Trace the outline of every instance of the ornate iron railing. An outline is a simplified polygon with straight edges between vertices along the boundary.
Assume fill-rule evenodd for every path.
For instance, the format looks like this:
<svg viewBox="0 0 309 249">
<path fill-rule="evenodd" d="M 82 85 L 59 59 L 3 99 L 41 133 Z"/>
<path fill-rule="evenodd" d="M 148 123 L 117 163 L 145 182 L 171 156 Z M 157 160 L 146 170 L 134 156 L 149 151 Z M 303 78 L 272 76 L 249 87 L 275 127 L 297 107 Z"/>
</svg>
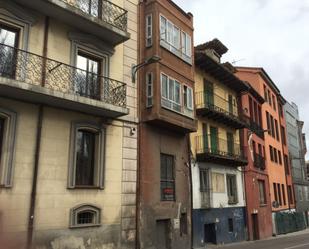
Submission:
<svg viewBox="0 0 309 249">
<path fill-rule="evenodd" d="M 127 11 L 124 9 L 116 5 L 109 1 L 105 0 L 61 0 L 64 2 L 74 7 L 91 16 L 99 19 L 120 29 L 124 31 L 127 31 Z"/>
<path fill-rule="evenodd" d="M 254 154 L 254 167 L 255 167 L 261 170 L 265 170 L 265 158 L 259 154 L 255 153 Z"/>
<path fill-rule="evenodd" d="M 117 106 L 126 107 L 126 85 L 122 82 L 99 75 L 47 58 L 15 48 L 0 43 L 0 77 L 10 78 L 33 85 L 41 86 L 50 89 L 63 93 L 68 93 L 94 99 Z"/>
<path fill-rule="evenodd" d="M 197 154 L 201 154 L 203 153 L 231 158 L 243 160 L 246 160 L 245 147 L 239 144 L 232 141 L 230 141 L 218 138 L 214 141 L 212 143 L 210 135 L 203 135 L 201 136 L 197 136 L 196 139 L 196 152 Z"/>
</svg>

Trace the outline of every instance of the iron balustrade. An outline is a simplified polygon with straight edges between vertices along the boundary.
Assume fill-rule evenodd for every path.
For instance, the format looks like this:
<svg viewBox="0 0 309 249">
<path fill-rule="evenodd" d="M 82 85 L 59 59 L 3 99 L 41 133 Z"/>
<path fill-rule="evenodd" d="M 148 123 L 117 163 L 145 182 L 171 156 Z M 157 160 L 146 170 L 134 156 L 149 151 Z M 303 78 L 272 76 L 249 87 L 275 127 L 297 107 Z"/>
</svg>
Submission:
<svg viewBox="0 0 309 249">
<path fill-rule="evenodd" d="M 58 61 L 47 58 L 28 52 L 2 44 L 0 44 L 0 77 L 8 78 L 29 84 L 40 86 L 57 91 L 81 96 L 97 100 L 120 107 L 126 107 L 126 84 L 122 82 L 106 77 L 84 70 L 68 65 Z"/>
<path fill-rule="evenodd" d="M 91 16 L 99 19 L 113 26 L 122 30 L 123 31 L 127 31 L 127 11 L 124 9 L 116 5 L 109 1 L 105 0 L 61 0 L 64 2 L 70 5 Z"/>
<path fill-rule="evenodd" d="M 227 116 L 229 116 L 235 119 L 239 119 L 241 118 L 238 112 L 238 108 L 236 104 L 235 104 L 233 100 L 232 103 L 227 100 L 216 94 L 211 94 L 204 91 L 200 92 L 197 92 L 195 96 L 196 105 L 196 109 L 206 108 L 214 111 L 219 112 Z"/>
<path fill-rule="evenodd" d="M 262 155 L 255 153 L 254 154 L 254 167 L 259 169 L 261 170 L 265 170 L 265 159 Z"/>
<path fill-rule="evenodd" d="M 202 153 L 210 154 L 216 156 L 232 158 L 241 160 L 245 160 L 247 159 L 245 155 L 245 147 L 239 144 L 232 141 L 224 140 L 225 139 L 216 138 L 216 141 L 211 142 L 211 135 L 202 135 L 196 137 L 196 153 L 199 154 L 204 154 Z"/>
<path fill-rule="evenodd" d="M 264 131 L 262 127 L 251 119 L 249 121 L 249 126 L 250 130 L 260 137 L 263 138 L 264 138 Z"/>
</svg>

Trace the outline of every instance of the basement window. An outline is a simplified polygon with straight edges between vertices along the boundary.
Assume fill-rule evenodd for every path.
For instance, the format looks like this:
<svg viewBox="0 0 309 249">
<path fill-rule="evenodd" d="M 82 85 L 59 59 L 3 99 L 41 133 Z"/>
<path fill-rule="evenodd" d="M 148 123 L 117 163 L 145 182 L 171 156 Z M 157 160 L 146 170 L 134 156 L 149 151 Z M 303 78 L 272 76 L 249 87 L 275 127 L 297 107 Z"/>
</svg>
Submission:
<svg viewBox="0 0 309 249">
<path fill-rule="evenodd" d="M 234 232 L 234 227 L 233 220 L 234 219 L 230 218 L 228 220 L 228 230 L 231 234 L 232 233 Z"/>
<path fill-rule="evenodd" d="M 100 214 L 101 210 L 97 207 L 92 205 L 87 204 L 83 204 L 78 206 L 71 209 L 70 226 L 72 228 L 84 227 L 95 226 L 100 226 Z"/>
</svg>

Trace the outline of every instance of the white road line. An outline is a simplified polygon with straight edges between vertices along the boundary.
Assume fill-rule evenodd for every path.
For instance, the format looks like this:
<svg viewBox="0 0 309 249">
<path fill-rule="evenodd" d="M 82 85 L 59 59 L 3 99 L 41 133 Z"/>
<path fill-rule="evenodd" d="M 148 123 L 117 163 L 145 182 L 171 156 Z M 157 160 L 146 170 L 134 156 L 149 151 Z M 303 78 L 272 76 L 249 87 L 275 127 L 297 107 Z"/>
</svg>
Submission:
<svg viewBox="0 0 309 249">
<path fill-rule="evenodd" d="M 309 243 L 305 243 L 307 244 L 303 244 L 290 247 L 284 248 L 285 249 L 292 249 L 302 247 L 308 245 L 309 245 Z"/>
</svg>

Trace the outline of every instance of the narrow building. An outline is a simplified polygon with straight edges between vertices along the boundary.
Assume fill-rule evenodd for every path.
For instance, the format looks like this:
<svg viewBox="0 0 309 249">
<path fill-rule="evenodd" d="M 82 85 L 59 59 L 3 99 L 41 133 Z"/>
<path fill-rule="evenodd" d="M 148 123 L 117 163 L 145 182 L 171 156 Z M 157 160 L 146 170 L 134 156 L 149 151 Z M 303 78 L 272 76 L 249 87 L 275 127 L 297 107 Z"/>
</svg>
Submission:
<svg viewBox="0 0 309 249">
<path fill-rule="evenodd" d="M 266 238 L 272 236 L 272 218 L 270 192 L 268 172 L 265 160 L 265 139 L 263 127 L 262 104 L 265 102 L 263 97 L 248 83 L 249 87 L 250 87 L 248 92 L 241 97 L 241 107 L 243 111 L 243 117 L 246 121 L 248 127 L 242 131 L 241 136 L 244 146 L 248 148 L 248 165 L 244 171 L 244 175 L 246 198 L 246 207 L 248 239 L 253 240 L 265 239 Z"/>
<path fill-rule="evenodd" d="M 273 233 L 276 234 L 285 233 L 291 231 L 293 225 L 288 225 L 287 216 L 287 211 L 291 211 L 295 210 L 295 203 L 289 159 L 286 134 L 286 123 L 283 111 L 283 106 L 286 102 L 282 96 L 278 88 L 263 68 L 247 67 L 237 67 L 236 76 L 247 82 L 264 98 L 265 102 L 262 106 L 262 127 L 265 131 L 265 148 L 266 168 L 268 173 L 271 201 L 273 221 Z"/>
<path fill-rule="evenodd" d="M 189 133 L 196 130 L 196 125 L 193 101 L 194 74 L 193 37 L 193 17 L 190 13 L 186 13 L 170 0 L 151 0 L 140 2 L 139 15 L 140 19 L 139 34 L 139 64 L 135 67 L 139 74 L 139 113 L 140 117 L 139 134 L 139 172 L 138 177 L 139 187 L 138 200 L 139 206 L 138 213 L 139 221 L 137 225 L 138 230 L 139 247 L 143 249 L 154 248 L 184 249 L 191 248 L 191 228 L 190 157 Z"/>
<path fill-rule="evenodd" d="M 131 82 L 131 65 L 137 63 L 137 9 L 138 0 L 85 1 L 65 0 L 0 0 L 0 215 L 0 247 L 8 249 L 53 248 L 135 248 L 136 228 L 136 215 L 137 123 L 136 85 Z"/>
<path fill-rule="evenodd" d="M 239 129 L 246 127 L 241 117 L 240 102 L 241 94 L 248 90 L 248 86 L 233 74 L 233 66 L 227 63 L 221 64 L 220 58 L 228 50 L 219 40 L 215 39 L 195 47 L 195 102 L 198 125 L 197 133 L 191 134 L 191 144 L 194 157 L 192 164 L 193 206 L 193 247 L 203 247 L 207 243 L 220 244 L 241 241 L 246 239 L 246 225 L 245 202 L 243 174 L 244 168 L 247 164 L 247 150 L 241 143 Z"/>
<path fill-rule="evenodd" d="M 303 221 L 302 228 L 305 228 L 308 224 L 309 200 L 309 180 L 307 177 L 307 170 L 305 160 L 305 155 L 307 151 L 306 146 L 306 142 L 305 135 L 302 130 L 303 128 L 304 122 L 300 120 L 299 114 L 298 107 L 295 103 L 291 103 L 287 102 L 284 106 L 284 110 L 287 124 L 286 128 L 287 136 L 287 142 L 288 146 L 291 165 L 291 173 L 293 178 L 295 198 L 296 204 L 296 211 L 301 212 L 303 216 Z"/>
</svg>

